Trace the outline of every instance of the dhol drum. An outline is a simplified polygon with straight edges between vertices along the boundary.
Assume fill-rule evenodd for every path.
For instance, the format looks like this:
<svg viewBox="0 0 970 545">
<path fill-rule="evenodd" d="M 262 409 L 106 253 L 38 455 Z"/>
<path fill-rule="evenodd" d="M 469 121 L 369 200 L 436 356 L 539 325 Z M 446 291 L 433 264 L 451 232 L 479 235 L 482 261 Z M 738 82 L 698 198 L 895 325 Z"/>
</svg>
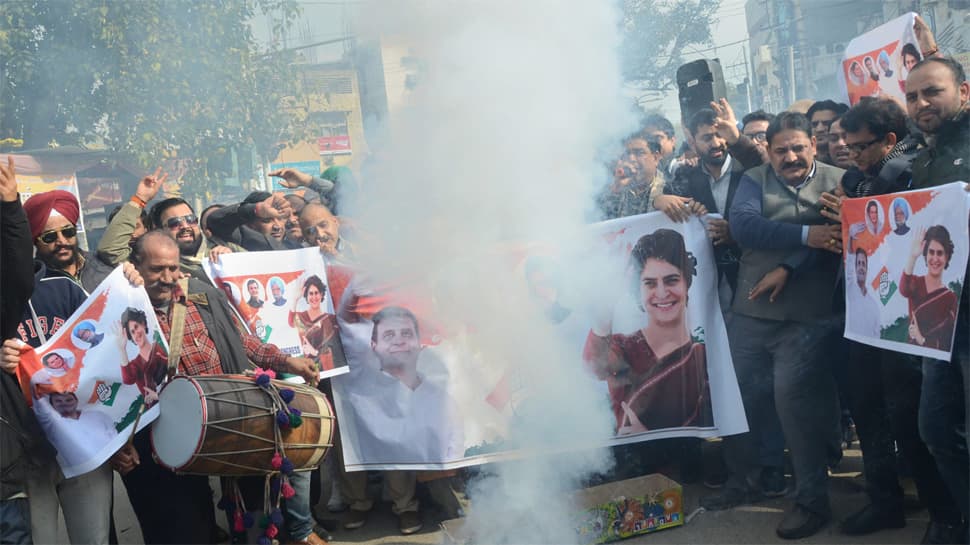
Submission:
<svg viewBox="0 0 970 545">
<path fill-rule="evenodd" d="M 168 382 L 159 394 L 160 415 L 151 428 L 151 442 L 156 458 L 160 464 L 178 473 L 231 476 L 258 475 L 272 471 L 271 460 L 277 448 L 276 409 L 272 396 L 256 384 L 252 378 L 240 375 L 210 375 L 190 377 L 178 375 Z M 273 380 L 278 387 L 292 389 L 295 395 L 289 406 L 302 412 L 302 426 L 279 430 L 282 452 L 293 464 L 295 469 L 308 469 L 318 466 L 332 445 L 335 425 L 332 406 L 322 392 L 308 386 Z"/>
</svg>

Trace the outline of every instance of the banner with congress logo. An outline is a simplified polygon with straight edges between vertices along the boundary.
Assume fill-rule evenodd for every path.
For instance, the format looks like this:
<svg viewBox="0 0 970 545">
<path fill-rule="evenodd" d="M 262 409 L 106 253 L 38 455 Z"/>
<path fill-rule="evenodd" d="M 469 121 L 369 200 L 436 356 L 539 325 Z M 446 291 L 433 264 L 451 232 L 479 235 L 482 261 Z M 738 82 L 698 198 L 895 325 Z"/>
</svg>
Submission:
<svg viewBox="0 0 970 545">
<path fill-rule="evenodd" d="M 845 267 L 846 305 L 845 337 L 863 343 L 900 352 L 950 361 L 960 299 L 962 294 L 968 256 L 968 196 L 961 181 L 931 189 L 845 200 L 842 208 Z"/>
<path fill-rule="evenodd" d="M 23 345 L 18 373 L 22 390 L 49 439 L 58 452 L 57 458 L 66 478 L 81 475 L 98 467 L 111 457 L 134 433 L 134 423 L 141 429 L 158 416 L 158 392 L 167 375 L 168 361 L 168 345 L 158 325 L 152 306 L 144 289 L 130 286 L 119 267 L 106 278 L 75 313 L 38 349 Z"/>
<path fill-rule="evenodd" d="M 856 104 L 863 96 L 890 96 L 904 102 L 905 96 L 905 82 L 909 72 L 922 57 L 914 31 L 915 13 L 909 12 L 851 40 L 846 47 L 838 75 L 838 79 L 850 105 Z"/>
<path fill-rule="evenodd" d="M 218 264 L 204 259 L 203 266 L 216 287 L 223 289 L 251 332 L 264 342 L 277 345 L 283 352 L 289 355 L 309 357 L 318 363 L 321 378 L 337 375 L 347 371 L 346 361 L 340 339 L 324 258 L 317 247 L 292 250 L 265 252 L 242 252 L 221 255 Z"/>
<path fill-rule="evenodd" d="M 528 452 L 577 450 L 672 437 L 713 437 L 746 432 L 747 427 L 717 296 L 718 273 L 702 219 L 674 225 L 662 214 L 656 213 L 595 224 L 563 242 L 513 244 L 489 250 L 419 279 L 374 286 L 371 274 L 357 274 L 342 294 L 338 315 L 350 372 L 332 380 L 346 469 L 447 469 L 513 458 Z M 503 291 L 477 290 L 475 276 L 500 277 Z M 567 423 L 568 433 L 546 438 L 550 420 Z"/>
</svg>

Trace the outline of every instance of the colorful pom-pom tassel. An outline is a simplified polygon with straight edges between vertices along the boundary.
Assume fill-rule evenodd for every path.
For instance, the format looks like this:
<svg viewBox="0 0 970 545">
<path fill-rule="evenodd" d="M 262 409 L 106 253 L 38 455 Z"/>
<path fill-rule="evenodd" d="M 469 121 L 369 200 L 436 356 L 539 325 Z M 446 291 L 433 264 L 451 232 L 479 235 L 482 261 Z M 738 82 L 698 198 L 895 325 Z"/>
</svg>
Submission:
<svg viewBox="0 0 970 545">
<path fill-rule="evenodd" d="M 256 377 L 256 384 L 262 387 L 267 387 L 270 383 L 270 377 L 265 374 L 261 374 Z"/>
<path fill-rule="evenodd" d="M 259 526 L 261 529 L 265 529 L 269 526 L 270 522 L 270 517 L 264 514 L 260 517 Z"/>
<path fill-rule="evenodd" d="M 272 540 L 269 538 L 265 536 L 260 536 L 257 541 L 258 545 L 272 545 Z"/>
<path fill-rule="evenodd" d="M 287 481 L 282 484 L 281 493 L 283 498 L 287 499 L 291 498 L 295 495 L 295 491 L 292 487 Z"/>
<path fill-rule="evenodd" d="M 254 523 L 254 518 L 252 514 L 248 512 L 246 512 L 243 516 L 243 523 L 244 527 L 248 529 L 252 527 Z"/>
<path fill-rule="evenodd" d="M 271 539 L 275 538 L 278 533 L 278 527 L 274 524 L 270 523 L 267 527 L 265 532 L 265 536 Z"/>
<path fill-rule="evenodd" d="M 279 390 L 279 395 L 284 402 L 288 404 L 295 398 L 295 393 L 292 389 L 286 388 Z"/>
<path fill-rule="evenodd" d="M 282 457 L 279 452 L 275 452 L 271 460 L 271 467 L 275 470 L 280 470 L 282 463 Z"/>
<path fill-rule="evenodd" d="M 291 474 L 294 470 L 293 464 L 288 458 L 284 457 L 282 460 L 280 471 L 287 475 Z"/>
<path fill-rule="evenodd" d="M 290 427 L 294 428 L 299 428 L 303 422 L 301 416 L 296 414 L 289 414 L 289 421 Z"/>
<path fill-rule="evenodd" d="M 282 410 L 277 412 L 276 417 L 276 421 L 279 428 L 285 429 L 290 427 L 290 415 Z"/>
<path fill-rule="evenodd" d="M 283 521 L 283 515 L 280 509 L 276 508 L 278 509 L 273 509 L 270 515 L 270 519 L 272 523 L 278 526 L 282 525 Z"/>
<path fill-rule="evenodd" d="M 233 531 L 236 533 L 241 533 L 245 532 L 245 529 L 242 512 L 237 510 L 234 514 L 233 521 Z"/>
</svg>

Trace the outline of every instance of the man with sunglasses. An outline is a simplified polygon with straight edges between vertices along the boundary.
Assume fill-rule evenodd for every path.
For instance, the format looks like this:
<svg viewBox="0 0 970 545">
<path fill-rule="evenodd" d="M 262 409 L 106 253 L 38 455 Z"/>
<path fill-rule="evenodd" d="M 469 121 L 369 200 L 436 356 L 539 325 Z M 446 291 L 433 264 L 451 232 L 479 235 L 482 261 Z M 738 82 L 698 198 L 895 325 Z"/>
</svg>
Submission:
<svg viewBox="0 0 970 545">
<path fill-rule="evenodd" d="M 215 244 L 206 240 L 201 231 L 198 217 L 189 203 L 181 198 L 173 197 L 162 200 L 153 206 L 150 213 L 152 227 L 166 232 L 176 239 L 180 254 L 180 264 L 182 272 L 205 282 L 209 280 L 202 267 L 202 259 L 208 257 L 214 261 L 218 261 L 219 255 L 234 252 L 229 246 Z"/>
<path fill-rule="evenodd" d="M 80 217 L 80 207 L 77 199 L 72 193 L 61 190 L 55 190 L 31 196 L 23 205 L 31 228 L 37 258 L 45 263 L 49 275 L 56 274 L 66 276 L 76 282 L 89 292 L 94 290 L 111 271 L 111 267 L 94 257 L 89 255 L 78 247 L 77 227 Z"/>
<path fill-rule="evenodd" d="M 821 161 L 828 164 L 832 164 L 832 162 L 829 151 L 827 135 L 829 131 L 832 121 L 838 116 L 848 110 L 848 106 L 844 104 L 835 102 L 831 100 L 822 100 L 814 103 L 809 109 L 806 114 L 810 122 L 812 129 L 812 133 L 817 142 L 817 158 Z"/>
<path fill-rule="evenodd" d="M 109 222 L 99 242 L 97 254 L 104 262 L 113 265 L 126 261 L 130 255 L 130 251 L 139 237 L 145 234 L 150 228 L 150 222 L 146 207 L 155 197 L 169 175 L 158 168 L 153 174 L 143 177 L 139 182 L 134 193 L 128 202 L 117 208 L 109 217 Z"/>
</svg>

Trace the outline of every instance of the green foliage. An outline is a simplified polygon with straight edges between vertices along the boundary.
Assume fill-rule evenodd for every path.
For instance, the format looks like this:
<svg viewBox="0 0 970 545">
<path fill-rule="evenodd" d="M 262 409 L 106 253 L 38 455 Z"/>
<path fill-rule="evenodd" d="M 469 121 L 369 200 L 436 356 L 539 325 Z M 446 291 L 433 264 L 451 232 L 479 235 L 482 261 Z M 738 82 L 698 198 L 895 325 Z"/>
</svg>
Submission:
<svg viewBox="0 0 970 545">
<path fill-rule="evenodd" d="M 677 68 L 684 63 L 684 54 L 691 52 L 690 46 L 712 44 L 711 27 L 721 0 L 623 0 L 623 40 L 621 52 L 623 73 L 626 80 L 650 91 L 664 91 L 672 89 Z"/>
<path fill-rule="evenodd" d="M 295 0 L 73 0 L 67 1 L 19 0 L 0 4 L 0 137 L 24 138 L 24 149 L 46 148 L 52 141 L 61 144 L 100 145 L 131 158 L 147 170 L 174 156 L 182 160 L 187 194 L 203 194 L 219 177 L 228 175 L 226 157 L 235 149 L 254 149 L 263 156 L 274 153 L 278 143 L 295 138 L 299 121 L 286 100 L 300 94 L 292 66 L 294 57 L 286 52 L 260 49 L 248 24 L 257 13 L 269 14 L 280 32 L 299 12 Z"/>
<path fill-rule="evenodd" d="M 909 328 L 908 330 L 909 323 L 908 316 L 905 315 L 898 318 L 892 324 L 881 329 L 880 338 L 886 340 L 900 342 L 904 343 L 908 342 Z"/>
</svg>

